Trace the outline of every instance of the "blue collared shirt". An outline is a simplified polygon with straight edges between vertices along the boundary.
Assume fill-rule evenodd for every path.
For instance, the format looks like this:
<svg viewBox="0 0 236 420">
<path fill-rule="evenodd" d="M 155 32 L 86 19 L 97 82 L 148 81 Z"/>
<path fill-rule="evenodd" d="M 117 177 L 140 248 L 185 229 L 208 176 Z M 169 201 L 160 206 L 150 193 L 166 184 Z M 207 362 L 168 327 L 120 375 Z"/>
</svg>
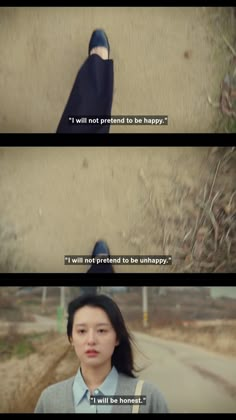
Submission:
<svg viewBox="0 0 236 420">
<path fill-rule="evenodd" d="M 81 373 L 80 367 L 74 379 L 73 388 L 73 393 L 75 408 L 75 413 L 111 413 L 112 407 L 111 405 L 90 405 L 90 391 L 85 383 Z M 109 395 L 115 395 L 116 390 L 118 382 L 118 373 L 115 367 L 113 366 L 110 372 L 102 384 L 98 388 L 94 390 L 94 395 L 104 396 Z"/>
</svg>

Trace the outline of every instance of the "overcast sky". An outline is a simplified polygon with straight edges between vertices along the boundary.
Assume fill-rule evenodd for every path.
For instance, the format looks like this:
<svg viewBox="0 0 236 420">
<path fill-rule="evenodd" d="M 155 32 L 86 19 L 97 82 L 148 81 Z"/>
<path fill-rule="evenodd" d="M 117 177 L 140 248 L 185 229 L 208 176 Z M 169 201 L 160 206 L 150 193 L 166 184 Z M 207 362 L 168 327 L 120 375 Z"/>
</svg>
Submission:
<svg viewBox="0 0 236 420">
<path fill-rule="evenodd" d="M 210 287 L 212 296 L 215 297 L 224 296 L 234 298 L 236 298 L 236 286 L 234 287 Z"/>
</svg>

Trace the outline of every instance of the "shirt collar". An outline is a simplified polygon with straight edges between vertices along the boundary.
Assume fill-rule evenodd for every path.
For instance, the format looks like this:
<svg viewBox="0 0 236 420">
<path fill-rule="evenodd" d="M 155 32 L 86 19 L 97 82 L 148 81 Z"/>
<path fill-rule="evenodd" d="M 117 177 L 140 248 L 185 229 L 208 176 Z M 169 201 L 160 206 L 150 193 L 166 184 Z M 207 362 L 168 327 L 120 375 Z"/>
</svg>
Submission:
<svg viewBox="0 0 236 420">
<path fill-rule="evenodd" d="M 97 389 L 104 395 L 114 395 L 117 387 L 118 381 L 118 374 L 117 369 L 113 366 L 110 372 L 107 376 L 104 381 Z M 84 381 L 80 368 L 79 368 L 74 380 L 73 388 L 74 400 L 77 406 L 89 391 L 88 387 Z"/>
<path fill-rule="evenodd" d="M 118 381 L 118 374 L 117 369 L 113 366 L 110 372 L 107 376 L 102 384 L 98 388 L 100 392 L 104 395 L 114 395 L 115 392 L 117 387 Z"/>
</svg>

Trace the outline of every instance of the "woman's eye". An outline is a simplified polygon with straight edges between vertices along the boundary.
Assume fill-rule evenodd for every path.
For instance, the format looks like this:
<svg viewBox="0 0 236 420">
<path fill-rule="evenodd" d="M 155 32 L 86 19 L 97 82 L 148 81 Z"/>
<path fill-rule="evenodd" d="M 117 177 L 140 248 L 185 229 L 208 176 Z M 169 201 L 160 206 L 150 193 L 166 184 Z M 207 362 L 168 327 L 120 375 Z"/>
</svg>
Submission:
<svg viewBox="0 0 236 420">
<path fill-rule="evenodd" d="M 83 334 L 87 331 L 85 329 L 82 329 L 77 331 L 79 334 Z"/>
<path fill-rule="evenodd" d="M 107 331 L 104 329 L 99 329 L 98 332 L 101 333 L 105 333 Z"/>
</svg>

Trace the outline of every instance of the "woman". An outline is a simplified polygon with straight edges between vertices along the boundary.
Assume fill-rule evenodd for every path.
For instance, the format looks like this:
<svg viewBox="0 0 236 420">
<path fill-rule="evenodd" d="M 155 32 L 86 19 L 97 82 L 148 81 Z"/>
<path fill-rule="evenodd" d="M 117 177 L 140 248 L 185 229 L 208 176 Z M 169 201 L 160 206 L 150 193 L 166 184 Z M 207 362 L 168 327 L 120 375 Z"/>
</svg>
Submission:
<svg viewBox="0 0 236 420">
<path fill-rule="evenodd" d="M 133 373 L 134 367 L 131 338 L 119 308 L 113 300 L 105 295 L 90 295 L 86 294 L 78 297 L 69 304 L 68 309 L 67 335 L 70 343 L 71 343 L 80 362 L 80 368 L 75 376 L 46 388 L 41 395 L 35 409 L 35 413 L 132 413 L 136 412 L 145 413 L 167 413 L 168 409 L 165 400 L 159 390 L 152 384 L 138 380 Z M 123 404 L 115 405 L 111 404 L 111 398 L 124 401 L 132 396 L 135 404 Z M 96 396 L 101 398 L 109 396 L 109 404 L 92 404 Z M 137 404 L 139 396 L 145 397 L 146 404 Z M 107 400 L 99 399 L 103 402 Z"/>
</svg>

